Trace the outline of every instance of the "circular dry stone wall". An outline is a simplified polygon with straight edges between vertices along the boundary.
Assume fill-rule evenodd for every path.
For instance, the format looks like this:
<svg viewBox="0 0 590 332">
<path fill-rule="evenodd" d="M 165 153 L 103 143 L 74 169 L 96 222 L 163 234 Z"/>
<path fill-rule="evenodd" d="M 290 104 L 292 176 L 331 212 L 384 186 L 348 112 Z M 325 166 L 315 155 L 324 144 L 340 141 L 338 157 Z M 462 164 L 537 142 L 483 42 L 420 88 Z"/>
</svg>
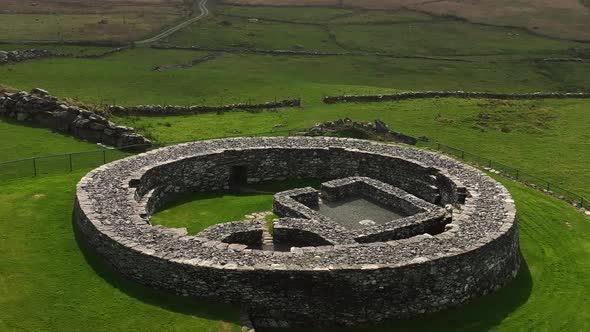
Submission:
<svg viewBox="0 0 590 332">
<path fill-rule="evenodd" d="M 75 213 L 76 230 L 84 241 L 123 275 L 146 286 L 185 296 L 236 304 L 246 309 L 255 326 L 342 326 L 373 323 L 388 319 L 412 317 L 457 305 L 499 289 L 515 277 L 520 265 L 519 242 L 514 203 L 508 191 L 496 181 L 476 169 L 441 155 L 420 150 L 353 139 L 305 137 L 284 138 L 234 138 L 188 143 L 159 149 L 107 164 L 87 174 L 77 185 Z M 187 235 L 185 229 L 171 229 L 150 224 L 149 217 L 165 203 L 184 193 L 200 191 L 220 191 L 229 189 L 233 181 L 256 181 L 315 178 L 330 181 L 349 177 L 364 177 L 392 186 L 446 211 L 444 231 L 433 234 L 425 233 L 395 240 L 371 240 L 365 237 L 362 243 L 353 240 L 327 245 L 322 243 L 305 247 L 293 247 L 288 251 L 272 251 L 255 249 L 265 227 L 261 222 L 247 221 L 215 225 L 194 236 Z M 296 220 L 286 218 L 275 223 L 294 225 Z"/>
</svg>

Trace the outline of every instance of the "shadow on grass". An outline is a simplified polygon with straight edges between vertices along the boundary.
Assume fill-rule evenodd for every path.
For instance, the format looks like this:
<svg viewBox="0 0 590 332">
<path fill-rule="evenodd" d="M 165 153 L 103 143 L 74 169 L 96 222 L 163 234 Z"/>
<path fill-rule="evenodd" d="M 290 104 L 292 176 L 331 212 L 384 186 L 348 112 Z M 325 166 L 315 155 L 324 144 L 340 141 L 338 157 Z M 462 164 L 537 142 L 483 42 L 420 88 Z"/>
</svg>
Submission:
<svg viewBox="0 0 590 332">
<path fill-rule="evenodd" d="M 150 305 L 156 306 L 169 311 L 186 315 L 190 315 L 204 319 L 215 321 L 224 321 L 240 325 L 239 310 L 238 306 L 233 306 L 203 301 L 197 301 L 193 299 L 164 293 L 149 288 L 127 279 L 116 271 L 109 263 L 97 254 L 85 242 L 77 230 L 74 218 L 72 219 L 76 242 L 86 261 L 99 276 L 115 288 L 128 295 Z"/>
<path fill-rule="evenodd" d="M 297 331 L 314 332 L 334 332 L 338 331 L 347 332 L 380 332 L 403 331 L 487 331 L 501 323 L 507 317 L 518 308 L 526 303 L 531 294 L 533 282 L 528 265 L 521 255 L 521 266 L 517 277 L 505 287 L 495 293 L 480 298 L 461 306 L 447 309 L 437 313 L 410 320 L 391 320 L 375 326 L 368 326 L 352 328 L 318 329 L 260 329 L 264 332 L 293 332 Z"/>
</svg>

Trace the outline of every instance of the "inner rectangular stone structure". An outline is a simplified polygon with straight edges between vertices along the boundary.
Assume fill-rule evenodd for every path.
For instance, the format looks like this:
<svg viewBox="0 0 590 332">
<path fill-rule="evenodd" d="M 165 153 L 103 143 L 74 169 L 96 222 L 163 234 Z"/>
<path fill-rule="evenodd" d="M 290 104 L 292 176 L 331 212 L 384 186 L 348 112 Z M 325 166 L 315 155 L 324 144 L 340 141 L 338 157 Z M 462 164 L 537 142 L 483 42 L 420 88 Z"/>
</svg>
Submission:
<svg viewBox="0 0 590 332">
<path fill-rule="evenodd" d="M 314 210 L 327 217 L 346 228 L 352 230 L 360 229 L 377 225 L 382 225 L 392 221 L 400 219 L 406 216 L 403 212 L 392 209 L 367 198 L 358 195 L 342 198 L 335 201 L 321 200 L 319 206 Z"/>
</svg>

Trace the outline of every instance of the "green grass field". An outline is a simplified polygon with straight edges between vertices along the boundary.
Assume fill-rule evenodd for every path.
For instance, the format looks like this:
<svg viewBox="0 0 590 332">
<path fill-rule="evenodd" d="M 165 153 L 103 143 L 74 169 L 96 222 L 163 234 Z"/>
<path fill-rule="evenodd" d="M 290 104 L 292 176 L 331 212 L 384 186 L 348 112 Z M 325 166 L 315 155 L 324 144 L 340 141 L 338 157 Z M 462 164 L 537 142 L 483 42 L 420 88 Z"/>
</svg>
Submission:
<svg viewBox="0 0 590 332">
<path fill-rule="evenodd" d="M 584 293 L 590 284 L 584 273 L 590 266 L 588 259 L 590 248 L 587 239 L 590 234 L 590 220 L 566 204 L 522 185 L 506 180 L 500 180 L 508 187 L 516 202 L 519 222 L 522 253 L 524 258 L 523 266 L 515 281 L 497 293 L 477 300 L 465 306 L 444 311 L 419 320 L 398 321 L 371 328 L 346 329 L 348 331 L 422 331 L 435 329 L 445 331 L 481 331 L 485 330 L 504 331 L 545 330 L 549 331 L 562 330 L 581 331 L 590 328 L 587 312 L 576 309 L 589 305 Z M 242 220 L 244 214 L 269 210 L 272 205 L 272 195 L 196 194 L 184 197 L 155 215 L 152 220 L 155 224 L 163 224 L 169 227 L 187 227 L 194 234 L 214 223 Z M 219 207 L 230 206 L 238 207 L 230 213 Z M 296 183 L 290 183 L 291 187 L 301 187 Z M 289 186 L 279 186 L 284 189 Z"/>
<path fill-rule="evenodd" d="M 47 59 L 0 67 L 3 83 L 22 89 L 40 86 L 59 96 L 67 96 L 101 104 L 222 104 L 234 102 L 260 102 L 301 96 L 305 108 L 275 112 L 210 114 L 195 116 L 169 117 L 139 117 L 116 118 L 116 122 L 134 127 L 159 142 L 173 142 L 232 135 L 271 131 L 277 126 L 286 129 L 308 127 L 319 121 L 332 120 L 347 116 L 357 120 L 371 121 L 379 116 L 397 130 L 417 136 L 424 135 L 547 178 L 572 190 L 588 195 L 588 183 L 581 174 L 588 160 L 585 150 L 588 128 L 585 109 L 589 106 L 587 100 L 501 103 L 497 105 L 483 101 L 465 101 L 453 99 L 439 99 L 393 103 L 322 105 L 321 99 L 324 95 L 354 93 L 376 93 L 406 90 L 460 89 L 510 92 L 587 90 L 590 78 L 590 64 L 520 62 L 516 64 L 508 60 L 503 63 L 466 63 L 369 57 L 298 57 L 226 54 L 212 61 L 187 69 L 175 69 L 164 72 L 151 71 L 157 65 L 187 62 L 208 54 L 203 52 L 164 50 L 136 49 L 96 60 L 78 59 Z M 494 113 L 490 121 L 480 125 L 477 116 L 481 113 Z"/>
<path fill-rule="evenodd" d="M 0 161 L 17 159 L 56 154 L 87 151 L 101 149 L 98 145 L 76 139 L 69 136 L 57 133 L 45 128 L 22 125 L 24 123 L 10 122 L 0 119 L 0 149 Z"/>
<path fill-rule="evenodd" d="M 84 250 L 75 239 L 72 221 L 72 214 L 75 184 L 84 173 L 79 172 L 66 175 L 15 181 L 9 184 L 3 184 L 0 193 L 0 253 L 0 331 L 121 331 L 125 330 L 160 331 L 240 331 L 237 309 L 231 307 L 208 303 L 202 303 L 154 292 L 127 281 L 113 272 L 94 255 Z"/>
<path fill-rule="evenodd" d="M 252 23 L 245 19 L 222 17 L 216 17 L 203 20 L 168 38 L 167 43 L 180 46 L 194 46 L 216 48 L 236 47 L 258 49 L 316 50 L 328 51 L 344 51 L 330 39 L 328 33 L 320 26 L 274 22 L 262 22 Z"/>
<path fill-rule="evenodd" d="M 354 51 L 383 52 L 399 54 L 441 56 L 464 55 L 518 55 L 527 57 L 566 54 L 568 49 L 574 47 L 586 47 L 588 44 L 557 40 L 539 36 L 517 29 L 479 25 L 447 18 L 439 18 L 412 11 L 361 11 L 355 12 L 325 8 L 288 8 L 216 6 L 214 10 L 218 16 L 199 21 L 194 25 L 169 37 L 165 42 L 172 45 L 210 47 L 214 48 L 235 47 L 261 49 L 279 49 L 329 51 Z M 257 17 L 260 21 L 251 21 Z M 285 20 L 280 23 L 274 20 Z"/>
<path fill-rule="evenodd" d="M 323 96 L 347 93 L 375 93 L 408 90 L 460 89 L 474 91 L 480 90 L 506 92 L 553 91 L 588 91 L 590 76 L 590 63 L 555 63 L 502 61 L 456 62 L 364 56 L 284 56 L 241 54 L 225 54 L 211 61 L 186 69 L 174 69 L 164 72 L 152 72 L 155 65 L 183 63 L 202 57 L 208 53 L 190 51 L 136 49 L 99 59 L 47 59 L 0 66 L 0 76 L 3 84 L 26 90 L 40 86 L 61 97 L 76 97 L 82 101 L 98 103 L 116 103 L 125 105 L 146 104 L 222 104 L 238 102 L 261 102 L 279 99 L 301 97 L 306 104 L 318 104 Z"/>
</svg>

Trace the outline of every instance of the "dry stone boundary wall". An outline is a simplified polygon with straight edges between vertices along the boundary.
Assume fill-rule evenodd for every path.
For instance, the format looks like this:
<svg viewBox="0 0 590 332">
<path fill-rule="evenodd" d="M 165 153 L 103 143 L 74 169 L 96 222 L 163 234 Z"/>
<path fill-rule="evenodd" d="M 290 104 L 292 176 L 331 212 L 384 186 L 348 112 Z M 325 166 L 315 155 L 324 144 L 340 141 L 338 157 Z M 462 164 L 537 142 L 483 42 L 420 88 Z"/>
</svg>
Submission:
<svg viewBox="0 0 590 332">
<path fill-rule="evenodd" d="M 240 110 L 258 110 L 273 109 L 293 107 L 297 107 L 301 106 L 301 101 L 298 99 L 289 99 L 286 100 L 256 104 L 248 104 L 244 103 L 223 105 L 224 106 L 205 106 L 201 105 L 187 106 L 175 106 L 147 105 L 131 106 L 127 107 L 114 105 L 109 107 L 109 111 L 114 114 L 126 114 L 149 115 L 172 115 L 195 114 L 218 112 L 224 112 Z"/>
<path fill-rule="evenodd" d="M 459 98 L 471 98 L 494 99 L 519 100 L 530 99 L 552 99 L 575 98 L 590 98 L 590 93 L 586 92 L 575 93 L 545 92 L 540 92 L 516 94 L 481 92 L 451 91 L 426 91 L 422 92 L 405 92 L 392 94 L 374 95 L 354 95 L 332 96 L 324 97 L 323 101 L 327 104 L 347 102 L 370 102 L 389 101 L 413 99 L 434 98 L 444 98 L 448 97 Z"/>
<path fill-rule="evenodd" d="M 454 306 L 497 290 L 515 277 L 520 265 L 519 243 L 514 203 L 505 188 L 482 172 L 444 156 L 419 150 L 353 139 L 302 137 L 285 138 L 246 138 L 211 140 L 166 147 L 107 164 L 91 172 L 80 181 L 76 189 L 75 227 L 83 239 L 123 275 L 147 286 L 180 295 L 243 305 L 255 326 L 343 326 L 372 323 L 393 318 L 408 318 Z M 390 184 L 437 206 L 454 205 L 452 220 L 444 232 L 434 235 L 425 234 L 395 241 L 294 247 L 288 252 L 258 250 L 247 246 L 261 231 L 262 225 L 255 223 L 217 226 L 190 237 L 184 229 L 170 229 L 150 225 L 149 218 L 161 202 L 184 192 L 228 190 L 233 167 L 246 167 L 248 181 L 314 178 L 332 180 L 353 176 L 364 176 Z"/>
<path fill-rule="evenodd" d="M 41 89 L 33 89 L 31 93 L 23 92 L 0 94 L 0 116 L 18 121 L 34 123 L 82 139 L 111 146 L 120 147 L 138 146 L 138 148 L 145 148 L 151 145 L 150 141 L 141 135 L 136 133 L 133 128 L 118 126 L 104 117 L 100 115 L 79 107 L 60 102 L 46 91 Z"/>
</svg>

